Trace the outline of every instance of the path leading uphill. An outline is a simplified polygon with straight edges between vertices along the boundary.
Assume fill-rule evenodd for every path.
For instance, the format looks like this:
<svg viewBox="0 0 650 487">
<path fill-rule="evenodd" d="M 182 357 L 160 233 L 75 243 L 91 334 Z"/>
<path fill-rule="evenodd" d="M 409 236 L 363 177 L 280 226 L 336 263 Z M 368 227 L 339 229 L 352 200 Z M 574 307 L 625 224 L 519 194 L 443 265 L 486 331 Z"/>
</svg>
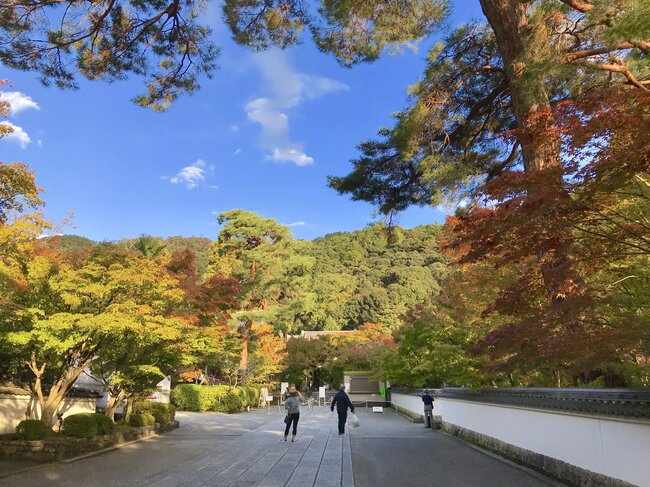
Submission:
<svg viewBox="0 0 650 487">
<path fill-rule="evenodd" d="M 380 414 L 357 410 L 362 426 L 338 436 L 335 413 L 331 413 L 327 407 L 315 407 L 313 411 L 302 410 L 296 443 L 283 442 L 283 414 L 274 409 L 231 415 L 207 413 L 177 413 L 181 426 L 178 430 L 108 452 L 71 462 L 43 466 L 21 473 L 0 479 L 0 486 L 68 486 L 72 487 L 139 486 L 262 486 L 327 487 L 422 486 L 546 486 L 554 484 L 542 477 L 473 448 L 454 437 L 424 429 L 421 424 L 410 423 L 390 410 Z"/>
</svg>

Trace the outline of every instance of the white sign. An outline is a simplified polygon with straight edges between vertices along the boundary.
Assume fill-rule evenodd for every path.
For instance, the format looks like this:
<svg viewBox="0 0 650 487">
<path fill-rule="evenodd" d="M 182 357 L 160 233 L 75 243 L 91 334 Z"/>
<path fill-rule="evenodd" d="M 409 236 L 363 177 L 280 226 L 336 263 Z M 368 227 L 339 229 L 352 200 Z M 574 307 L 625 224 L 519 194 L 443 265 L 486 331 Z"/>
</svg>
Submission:
<svg viewBox="0 0 650 487">
<path fill-rule="evenodd" d="M 271 402 L 273 401 L 273 397 L 272 395 L 268 395 L 267 397 L 266 395 L 266 400 L 267 402 Z"/>
<path fill-rule="evenodd" d="M 281 385 L 281 396 L 282 398 L 285 394 L 285 393 L 289 386 L 289 383 L 287 382 L 282 382 Z"/>
<path fill-rule="evenodd" d="M 373 413 L 383 413 L 383 407 L 379 406 L 373 406 Z"/>
<path fill-rule="evenodd" d="M 324 385 L 323 387 L 319 387 L 319 399 L 322 398 L 324 399 L 326 396 L 325 389 Z"/>
</svg>

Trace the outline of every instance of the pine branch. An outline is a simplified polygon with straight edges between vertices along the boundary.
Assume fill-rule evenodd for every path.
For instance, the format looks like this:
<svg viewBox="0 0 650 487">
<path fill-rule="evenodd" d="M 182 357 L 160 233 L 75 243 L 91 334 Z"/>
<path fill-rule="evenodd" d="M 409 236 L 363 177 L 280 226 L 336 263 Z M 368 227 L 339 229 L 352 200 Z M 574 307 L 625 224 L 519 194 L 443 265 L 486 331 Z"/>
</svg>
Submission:
<svg viewBox="0 0 650 487">
<path fill-rule="evenodd" d="M 585 13 L 593 9 L 593 6 L 590 1 L 572 0 L 559 0 L 563 3 L 567 5 L 580 12 Z"/>
</svg>

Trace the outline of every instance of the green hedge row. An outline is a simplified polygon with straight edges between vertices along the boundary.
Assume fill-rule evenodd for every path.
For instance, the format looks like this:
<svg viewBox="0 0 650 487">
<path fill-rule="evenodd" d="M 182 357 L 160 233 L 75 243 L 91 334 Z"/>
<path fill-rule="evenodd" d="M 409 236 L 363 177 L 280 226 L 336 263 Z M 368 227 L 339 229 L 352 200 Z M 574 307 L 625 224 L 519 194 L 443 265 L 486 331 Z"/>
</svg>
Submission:
<svg viewBox="0 0 650 487">
<path fill-rule="evenodd" d="M 43 421 L 32 419 L 22 421 L 16 426 L 15 431 L 16 435 L 21 439 L 28 440 L 41 440 L 45 438 L 51 430 Z"/>
<path fill-rule="evenodd" d="M 81 438 L 90 438 L 99 435 L 105 435 L 113 433 L 115 426 L 111 420 L 103 414 L 95 413 L 81 413 L 68 416 L 63 420 L 63 434 Z"/>
<path fill-rule="evenodd" d="M 205 385 L 179 384 L 172 390 L 172 402 L 178 409 L 188 411 L 214 411 L 232 413 L 251 407 L 257 407 L 259 400 L 259 388 L 253 387 L 233 387 L 222 385 L 209 386 Z"/>
<path fill-rule="evenodd" d="M 152 414 L 146 413 L 140 413 L 138 414 L 131 414 L 129 422 L 129 425 L 135 427 L 139 427 L 152 425 L 156 422 L 156 418 Z"/>
<path fill-rule="evenodd" d="M 147 401 L 139 402 L 134 404 L 133 412 L 137 414 L 145 413 L 153 415 L 156 423 L 165 424 L 174 421 L 176 409 L 173 404 L 166 404 Z"/>
</svg>

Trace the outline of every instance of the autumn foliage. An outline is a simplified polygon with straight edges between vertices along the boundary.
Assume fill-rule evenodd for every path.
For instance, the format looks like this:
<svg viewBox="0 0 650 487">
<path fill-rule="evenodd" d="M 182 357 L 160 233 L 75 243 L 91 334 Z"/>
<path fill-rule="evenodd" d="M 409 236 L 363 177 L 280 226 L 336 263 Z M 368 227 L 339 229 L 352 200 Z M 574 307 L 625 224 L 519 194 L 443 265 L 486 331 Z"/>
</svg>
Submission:
<svg viewBox="0 0 650 487">
<path fill-rule="evenodd" d="M 444 247 L 450 257 L 462 266 L 494 268 L 493 284 L 500 292 L 480 311 L 485 319 L 495 319 L 495 327 L 475 344 L 470 353 L 484 357 L 489 370 L 503 371 L 544 369 L 549 372 L 567 371 L 573 376 L 594 376 L 594 370 L 616 363 L 633 362 L 647 353 L 647 329 L 648 303 L 632 299 L 640 289 L 648 289 L 648 265 L 650 234 L 647 213 L 649 206 L 650 134 L 650 96 L 647 91 L 611 88 L 592 92 L 580 99 L 557 104 L 552 114 L 556 123 L 553 134 L 541 133 L 537 137 L 557 137 L 562 140 L 562 165 L 538 171 L 508 170 L 479 189 L 482 205 L 448 219 Z"/>
</svg>

